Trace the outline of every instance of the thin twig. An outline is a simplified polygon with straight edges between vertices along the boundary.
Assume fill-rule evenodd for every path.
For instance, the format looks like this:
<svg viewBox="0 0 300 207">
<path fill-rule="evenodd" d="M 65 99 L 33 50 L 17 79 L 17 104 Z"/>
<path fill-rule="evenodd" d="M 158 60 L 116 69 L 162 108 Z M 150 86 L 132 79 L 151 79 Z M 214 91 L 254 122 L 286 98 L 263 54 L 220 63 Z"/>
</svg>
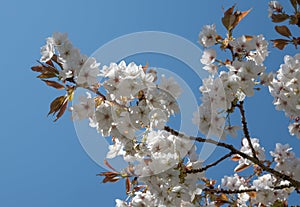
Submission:
<svg viewBox="0 0 300 207">
<path fill-rule="evenodd" d="M 243 104 L 243 101 L 240 101 L 240 104 L 235 105 L 239 108 L 241 114 L 241 118 L 242 126 L 245 137 L 247 140 L 251 149 L 252 153 L 254 158 L 258 160 L 258 158 L 257 158 L 255 150 L 251 141 L 251 140 L 248 127 L 247 128 L 247 123 L 246 119 L 245 112 Z"/>
<path fill-rule="evenodd" d="M 235 153 L 230 152 L 214 162 L 205 166 L 206 167 L 195 169 L 188 170 L 185 172 L 189 173 L 193 173 L 191 174 L 198 173 L 205 171 L 210 168 L 217 165 L 219 163 L 226 159 L 234 154 Z"/>
</svg>

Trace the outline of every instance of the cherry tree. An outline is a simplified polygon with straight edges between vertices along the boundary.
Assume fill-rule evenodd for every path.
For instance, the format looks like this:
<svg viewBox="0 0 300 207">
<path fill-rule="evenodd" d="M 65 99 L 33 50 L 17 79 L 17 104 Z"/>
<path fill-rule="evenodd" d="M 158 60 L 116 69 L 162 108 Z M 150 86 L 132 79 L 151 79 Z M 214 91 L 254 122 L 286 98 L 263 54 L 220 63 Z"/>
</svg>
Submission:
<svg viewBox="0 0 300 207">
<path fill-rule="evenodd" d="M 201 93 L 201 103 L 191 119 L 203 136 L 192 136 L 169 126 L 170 117 L 175 116 L 180 112 L 178 97 L 183 96 L 181 87 L 174 78 L 161 75 L 147 64 L 141 65 L 133 62 L 129 63 L 122 61 L 101 66 L 95 58 L 81 54 L 79 49 L 75 48 L 65 33 L 55 33 L 46 39 L 46 43 L 41 49 L 39 65 L 31 67 L 33 71 L 40 73 L 37 77 L 51 87 L 65 91 L 65 95 L 55 98 L 51 103 L 48 115 L 55 115 L 55 122 L 64 114 L 79 87 L 86 90 L 86 96 L 80 96 L 78 102 L 70 107 L 73 120 L 89 119 L 89 126 L 111 142 L 104 164 L 110 169 L 100 173 L 104 183 L 125 181 L 126 187 L 124 192 L 127 196 L 126 200 L 116 199 L 116 207 L 143 206 L 180 206 L 184 207 L 201 206 L 288 206 L 288 197 L 292 194 L 299 194 L 300 186 L 300 159 L 296 157 L 289 144 L 274 143 L 274 149 L 268 153 L 260 143 L 261 137 L 251 137 L 244 104 L 246 97 L 254 96 L 259 87 L 267 87 L 274 98 L 274 105 L 277 110 L 283 111 L 290 120 L 288 128 L 291 135 L 300 138 L 300 54 L 286 55 L 278 70 L 267 74 L 264 62 L 269 54 L 269 43 L 262 34 L 247 36 L 234 37 L 233 32 L 239 23 L 251 10 L 240 12 L 233 6 L 224 12 L 222 22 L 227 31 L 224 35 L 218 33 L 215 25 L 204 25 L 199 34 L 199 43 L 204 48 L 201 60 L 203 67 L 209 74 L 203 81 L 199 89 Z M 269 16 L 273 22 L 280 23 L 289 20 L 290 25 L 300 26 L 299 19 L 300 1 L 290 0 L 294 13 L 288 14 L 277 0 L 269 2 Z M 198 158 L 199 143 L 209 143 L 217 148 L 225 149 L 226 153 L 209 164 Z M 293 36 L 288 26 L 275 26 L 276 31 L 285 38 L 271 40 L 274 47 L 283 50 L 289 43 L 297 47 L 300 42 L 300 38 Z M 217 169 L 220 163 L 230 158 L 236 165 L 231 175 L 224 175 L 218 180 L 208 176 L 206 172 L 213 168 Z M 121 170 L 115 169 L 108 160 L 119 156 L 129 165 Z M 240 115 L 240 125 L 231 125 L 230 118 L 235 114 Z M 237 146 L 230 143 L 233 136 L 241 140 L 241 145 Z M 227 51 L 229 56 L 222 60 L 217 55 Z M 271 160 L 267 160 L 267 153 L 271 156 Z"/>
</svg>

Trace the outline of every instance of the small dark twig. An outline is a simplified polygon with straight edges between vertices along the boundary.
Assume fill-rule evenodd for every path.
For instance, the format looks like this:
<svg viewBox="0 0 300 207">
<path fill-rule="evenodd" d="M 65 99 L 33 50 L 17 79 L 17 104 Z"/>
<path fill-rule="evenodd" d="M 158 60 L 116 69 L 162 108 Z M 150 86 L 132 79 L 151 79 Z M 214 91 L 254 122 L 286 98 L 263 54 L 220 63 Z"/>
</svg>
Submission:
<svg viewBox="0 0 300 207">
<path fill-rule="evenodd" d="M 188 170 L 185 172 L 194 174 L 196 173 L 199 173 L 205 171 L 210 168 L 217 165 L 219 163 L 226 159 L 234 154 L 235 153 L 230 152 L 214 162 L 205 166 L 206 167 L 195 169 Z"/>
<path fill-rule="evenodd" d="M 251 149 L 252 153 L 254 158 L 258 160 L 258 158 L 257 158 L 255 150 L 251 141 L 251 140 L 248 127 L 247 128 L 247 123 L 246 119 L 245 112 L 243 104 L 243 101 L 240 101 L 240 104 L 235 105 L 239 108 L 241 114 L 241 118 L 242 126 L 245 137 L 247 140 Z"/>
</svg>

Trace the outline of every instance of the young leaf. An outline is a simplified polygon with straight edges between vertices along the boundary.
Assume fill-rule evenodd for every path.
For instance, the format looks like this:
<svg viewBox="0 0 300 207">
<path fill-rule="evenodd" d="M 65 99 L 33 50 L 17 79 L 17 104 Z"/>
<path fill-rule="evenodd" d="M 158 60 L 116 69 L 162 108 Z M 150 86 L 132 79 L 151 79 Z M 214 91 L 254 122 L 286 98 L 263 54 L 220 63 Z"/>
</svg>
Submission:
<svg viewBox="0 0 300 207">
<path fill-rule="evenodd" d="M 234 170 L 234 172 L 240 172 L 248 168 L 250 165 L 243 163 L 239 164 Z"/>
<path fill-rule="evenodd" d="M 232 25 L 235 19 L 233 15 L 232 14 L 235 7 L 236 6 L 232 6 L 232 7 L 225 11 L 224 14 L 223 19 L 222 17 L 222 22 L 225 28 L 229 31 L 231 29 L 231 25 Z"/>
<path fill-rule="evenodd" d="M 232 26 L 232 28 L 235 28 L 242 19 L 247 15 L 248 15 L 248 13 L 252 10 L 250 9 L 248 10 L 243 12 L 237 11 L 234 13 L 235 17 L 236 17 L 234 22 Z"/>
<path fill-rule="evenodd" d="M 50 106 L 50 110 L 47 116 L 51 115 L 49 114 L 53 114 L 55 113 L 60 109 L 64 102 L 66 98 L 66 96 L 60 96 L 58 97 L 51 102 Z"/>
<path fill-rule="evenodd" d="M 297 10 L 297 0 L 290 0 L 290 2 L 295 10 L 296 12 Z"/>
<path fill-rule="evenodd" d="M 43 66 L 41 65 L 37 65 L 39 66 L 35 66 L 31 67 L 32 71 L 39 72 L 43 72 Z"/>
<path fill-rule="evenodd" d="M 126 194 L 129 194 L 130 193 L 131 185 L 129 177 L 126 177 Z"/>
<path fill-rule="evenodd" d="M 44 79 L 56 77 L 56 74 L 54 73 L 43 73 L 39 75 L 38 74 L 37 78 Z"/>
<path fill-rule="evenodd" d="M 56 114 L 56 119 L 53 121 L 55 122 L 63 115 L 67 107 L 68 103 L 68 101 L 65 101 L 61 107 L 57 115 Z"/>
<path fill-rule="evenodd" d="M 270 40 L 273 42 L 273 46 L 281 50 L 285 49 L 283 48 L 291 41 L 284 39 L 276 39 L 274 40 Z"/>
<path fill-rule="evenodd" d="M 275 26 L 275 30 L 280 34 L 286 37 L 288 37 L 292 36 L 292 35 L 288 27 L 284 25 L 282 26 Z"/>
<path fill-rule="evenodd" d="M 271 19 L 272 17 L 272 22 L 273 22 L 277 23 L 282 22 L 288 19 L 289 17 L 289 15 L 285 14 L 272 14 Z"/>
<path fill-rule="evenodd" d="M 48 80 L 43 80 L 47 85 L 55 88 L 59 90 L 61 90 L 65 88 L 64 86 L 57 82 Z"/>
<path fill-rule="evenodd" d="M 52 60 L 57 64 L 59 65 L 62 70 L 63 68 L 63 64 L 58 60 L 58 56 L 55 54 L 54 54 L 51 59 Z"/>
<path fill-rule="evenodd" d="M 105 165 L 112 170 L 116 172 L 116 170 L 110 165 L 106 159 L 105 158 L 104 163 Z"/>
</svg>

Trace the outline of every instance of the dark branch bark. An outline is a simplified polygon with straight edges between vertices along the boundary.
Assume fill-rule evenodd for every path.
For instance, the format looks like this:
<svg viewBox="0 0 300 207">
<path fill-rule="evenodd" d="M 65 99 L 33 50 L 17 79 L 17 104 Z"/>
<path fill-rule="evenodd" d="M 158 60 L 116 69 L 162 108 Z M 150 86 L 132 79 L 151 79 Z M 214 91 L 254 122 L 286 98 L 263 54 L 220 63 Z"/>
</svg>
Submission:
<svg viewBox="0 0 300 207">
<path fill-rule="evenodd" d="M 240 104 L 235 105 L 239 108 L 241 114 L 241 118 L 242 126 L 245 137 L 247 140 L 251 149 L 252 153 L 254 158 L 258 160 L 258 158 L 257 158 L 255 150 L 251 141 L 251 136 L 250 138 L 249 130 L 247 126 L 246 115 L 245 117 L 245 112 L 243 104 L 243 101 L 241 101 Z"/>
<path fill-rule="evenodd" d="M 248 189 L 236 190 L 218 189 L 212 189 L 206 188 L 202 190 L 206 192 L 216 193 L 233 194 L 243 193 L 248 192 L 257 192 L 258 190 L 252 188 Z M 281 189 L 293 187 L 293 185 L 291 184 L 287 185 L 282 185 L 280 186 L 270 187 L 274 190 L 279 190 Z"/>
<path fill-rule="evenodd" d="M 174 130 L 167 126 L 165 126 L 164 129 L 174 135 L 177 136 L 187 139 L 193 140 L 204 143 L 204 142 L 213 144 L 220 147 L 225 148 L 229 150 L 234 154 L 237 154 L 244 158 L 249 160 L 260 167 L 262 169 L 265 171 L 266 171 L 281 179 L 289 181 L 296 189 L 300 188 L 300 182 L 288 176 L 265 165 L 257 159 L 246 154 L 238 150 L 232 145 L 221 142 L 218 142 L 214 140 L 210 139 L 206 139 L 199 137 L 187 136 L 175 130 Z"/>
<path fill-rule="evenodd" d="M 235 153 L 230 152 L 214 162 L 210 164 L 209 164 L 202 168 L 196 169 L 187 170 L 186 172 L 189 173 L 196 174 L 194 173 L 199 173 L 205 171 L 210 168 L 217 165 L 219 163 L 226 159 L 234 154 Z"/>
</svg>

